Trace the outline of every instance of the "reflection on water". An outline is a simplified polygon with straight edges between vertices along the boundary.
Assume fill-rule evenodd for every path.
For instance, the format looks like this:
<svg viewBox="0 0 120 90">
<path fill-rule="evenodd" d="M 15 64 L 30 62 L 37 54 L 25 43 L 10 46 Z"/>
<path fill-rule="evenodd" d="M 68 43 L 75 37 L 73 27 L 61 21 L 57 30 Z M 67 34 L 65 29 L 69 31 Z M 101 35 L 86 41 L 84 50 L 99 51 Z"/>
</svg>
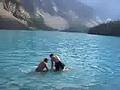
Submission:
<svg viewBox="0 0 120 90">
<path fill-rule="evenodd" d="M 0 89 L 3 90 L 119 90 L 120 86 L 119 87 L 120 77 L 120 44 L 120 39 L 117 37 L 109 37 L 92 35 L 76 33 L 55 32 L 35 31 L 34 32 L 30 31 L 0 31 L 0 85 Z M 71 68 L 69 71 L 65 72 L 61 72 L 35 73 L 34 70 L 39 62 L 45 57 L 47 57 L 51 53 L 57 53 L 62 59 L 66 65 L 67 67 Z"/>
</svg>

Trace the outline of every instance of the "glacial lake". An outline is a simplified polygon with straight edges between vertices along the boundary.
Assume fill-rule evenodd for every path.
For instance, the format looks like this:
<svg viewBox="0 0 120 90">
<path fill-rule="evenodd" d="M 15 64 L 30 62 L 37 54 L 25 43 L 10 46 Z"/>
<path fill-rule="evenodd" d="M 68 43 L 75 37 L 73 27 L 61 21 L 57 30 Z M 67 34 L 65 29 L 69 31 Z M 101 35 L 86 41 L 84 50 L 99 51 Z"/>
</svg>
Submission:
<svg viewBox="0 0 120 90">
<path fill-rule="evenodd" d="M 102 36 L 85 34 L 79 33 L 57 32 L 53 31 L 54 32 L 46 31 L 17 31 L 1 30 L 0 33 L 0 90 L 120 90 L 120 37 Z M 65 63 L 66 67 L 70 68 L 70 70 L 62 72 L 54 72 L 38 73 L 34 72 L 34 71 L 36 67 L 45 57 L 49 58 L 49 53 L 54 53 L 60 56 L 63 62 Z M 50 60 L 49 62 L 49 67 L 50 65 Z"/>
</svg>

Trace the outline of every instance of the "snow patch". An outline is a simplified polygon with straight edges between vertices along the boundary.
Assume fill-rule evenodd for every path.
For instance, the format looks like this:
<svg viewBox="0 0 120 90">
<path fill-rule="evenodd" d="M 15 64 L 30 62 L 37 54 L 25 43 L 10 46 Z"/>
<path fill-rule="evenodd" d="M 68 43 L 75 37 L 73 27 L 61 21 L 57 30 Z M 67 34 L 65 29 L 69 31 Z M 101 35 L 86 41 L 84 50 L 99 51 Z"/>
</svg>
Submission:
<svg viewBox="0 0 120 90">
<path fill-rule="evenodd" d="M 56 4 L 54 3 L 56 2 L 52 2 L 53 8 L 55 12 L 58 12 L 58 9 Z"/>
<path fill-rule="evenodd" d="M 112 21 L 112 19 L 111 18 L 107 18 L 105 22 L 106 23 L 108 23 Z"/>
<path fill-rule="evenodd" d="M 58 12 L 58 8 L 55 6 L 53 6 L 54 11 L 57 12 Z"/>
<path fill-rule="evenodd" d="M 79 17 L 73 10 L 69 10 L 68 12 L 70 17 L 72 17 L 72 19 L 79 19 Z"/>
</svg>

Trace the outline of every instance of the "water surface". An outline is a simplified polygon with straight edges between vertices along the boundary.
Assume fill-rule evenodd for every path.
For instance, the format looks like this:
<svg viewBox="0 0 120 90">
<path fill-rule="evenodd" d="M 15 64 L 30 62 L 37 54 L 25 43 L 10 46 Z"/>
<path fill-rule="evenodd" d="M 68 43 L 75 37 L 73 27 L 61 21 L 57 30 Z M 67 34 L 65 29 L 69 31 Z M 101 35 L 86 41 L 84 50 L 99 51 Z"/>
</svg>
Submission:
<svg viewBox="0 0 120 90">
<path fill-rule="evenodd" d="M 119 90 L 120 88 L 120 38 L 118 37 L 110 37 L 84 34 L 76 33 L 57 32 L 41 31 L 0 31 L 0 90 Z M 66 65 L 67 67 L 71 68 L 69 71 L 65 72 L 61 72 L 35 73 L 34 70 L 35 68 L 43 58 L 48 57 L 49 53 L 54 53 L 58 54 Z"/>
</svg>

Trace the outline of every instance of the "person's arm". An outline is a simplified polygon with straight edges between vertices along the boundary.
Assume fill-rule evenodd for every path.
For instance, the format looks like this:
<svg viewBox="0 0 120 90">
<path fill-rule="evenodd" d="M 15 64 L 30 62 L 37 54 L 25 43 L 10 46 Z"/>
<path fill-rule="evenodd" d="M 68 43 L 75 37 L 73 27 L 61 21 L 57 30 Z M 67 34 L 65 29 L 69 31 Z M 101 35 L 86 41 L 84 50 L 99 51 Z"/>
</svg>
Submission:
<svg viewBox="0 0 120 90">
<path fill-rule="evenodd" d="M 49 70 L 48 67 L 47 63 L 45 66 L 45 67 L 47 71 Z"/>
<path fill-rule="evenodd" d="M 53 61 L 51 59 L 51 70 L 53 70 Z"/>
<path fill-rule="evenodd" d="M 37 72 L 41 71 L 40 70 L 40 63 L 35 70 Z"/>
<path fill-rule="evenodd" d="M 46 67 L 46 71 L 49 71 L 48 67 L 46 65 L 45 69 Z"/>
</svg>

